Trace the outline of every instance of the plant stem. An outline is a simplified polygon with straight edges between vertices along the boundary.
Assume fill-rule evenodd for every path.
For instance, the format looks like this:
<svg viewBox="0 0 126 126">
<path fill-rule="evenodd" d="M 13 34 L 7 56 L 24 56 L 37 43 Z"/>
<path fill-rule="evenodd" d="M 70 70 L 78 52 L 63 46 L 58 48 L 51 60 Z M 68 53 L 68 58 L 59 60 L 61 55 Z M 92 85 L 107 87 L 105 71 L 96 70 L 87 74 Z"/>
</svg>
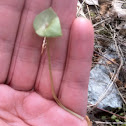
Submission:
<svg viewBox="0 0 126 126">
<path fill-rule="evenodd" d="M 53 97 L 57 104 L 62 108 L 73 115 L 82 120 L 84 120 L 84 117 L 76 113 L 64 106 L 61 102 L 57 97 L 55 92 L 53 79 L 51 65 L 51 60 L 49 48 L 49 44 L 47 41 L 47 49 L 48 59 L 49 71 L 51 83 L 51 88 Z M 87 117 L 86 116 L 86 118 L 87 118 Z"/>
</svg>

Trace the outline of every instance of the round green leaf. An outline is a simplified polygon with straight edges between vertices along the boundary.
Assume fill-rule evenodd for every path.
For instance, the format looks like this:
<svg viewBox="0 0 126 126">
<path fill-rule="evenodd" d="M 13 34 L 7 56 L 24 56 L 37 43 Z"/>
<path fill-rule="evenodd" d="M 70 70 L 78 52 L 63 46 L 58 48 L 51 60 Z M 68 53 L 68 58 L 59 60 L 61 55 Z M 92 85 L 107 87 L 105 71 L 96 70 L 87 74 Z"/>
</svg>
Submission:
<svg viewBox="0 0 126 126">
<path fill-rule="evenodd" d="M 50 8 L 43 11 L 39 14 L 37 15 L 34 21 L 33 26 L 35 30 L 35 31 L 39 36 L 44 37 L 53 37 L 62 36 L 62 32 L 61 28 L 60 21 L 57 15 L 51 7 Z"/>
</svg>

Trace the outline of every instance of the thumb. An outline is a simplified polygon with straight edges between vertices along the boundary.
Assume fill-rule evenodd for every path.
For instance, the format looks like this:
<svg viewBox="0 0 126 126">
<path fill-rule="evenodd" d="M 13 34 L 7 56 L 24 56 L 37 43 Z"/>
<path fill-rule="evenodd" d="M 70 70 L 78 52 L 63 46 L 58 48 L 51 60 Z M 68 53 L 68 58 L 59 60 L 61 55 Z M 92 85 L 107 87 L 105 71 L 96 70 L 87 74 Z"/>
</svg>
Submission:
<svg viewBox="0 0 126 126">
<path fill-rule="evenodd" d="M 64 74 L 60 90 L 59 94 L 59 98 L 63 104 L 64 105 L 73 111 L 83 116 L 85 116 L 86 115 L 87 99 L 88 86 L 89 80 L 89 76 L 91 65 L 93 49 L 94 36 L 92 24 L 87 19 L 81 18 L 76 18 L 74 22 L 71 29 L 69 45 L 68 49 L 67 60 Z"/>
</svg>

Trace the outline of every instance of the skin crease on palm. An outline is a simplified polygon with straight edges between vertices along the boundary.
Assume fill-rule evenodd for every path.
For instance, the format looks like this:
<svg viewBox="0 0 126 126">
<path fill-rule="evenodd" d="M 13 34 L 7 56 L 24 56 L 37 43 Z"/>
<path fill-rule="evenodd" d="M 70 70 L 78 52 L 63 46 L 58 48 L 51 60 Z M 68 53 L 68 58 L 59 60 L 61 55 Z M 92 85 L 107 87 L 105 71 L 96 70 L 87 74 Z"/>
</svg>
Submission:
<svg viewBox="0 0 126 126">
<path fill-rule="evenodd" d="M 54 81 L 54 85 L 57 96 L 59 98 L 63 105 L 75 112 L 83 116 L 87 115 L 86 114 L 87 98 L 87 93 L 89 77 L 89 71 L 90 71 L 93 48 L 93 37 L 94 39 L 92 24 L 87 19 L 79 18 L 75 19 L 76 15 L 76 10 L 77 0 L 0 0 L 0 126 L 87 126 L 87 122 L 85 120 L 83 121 L 70 114 L 58 106 L 53 99 L 51 91 L 50 80 L 48 65 L 47 55 L 46 50 L 42 56 L 41 53 L 42 38 L 36 35 L 33 28 L 33 20 L 37 14 L 51 6 L 56 12 L 60 18 L 63 35 L 62 37 L 48 39 L 51 57 L 52 71 Z"/>
</svg>

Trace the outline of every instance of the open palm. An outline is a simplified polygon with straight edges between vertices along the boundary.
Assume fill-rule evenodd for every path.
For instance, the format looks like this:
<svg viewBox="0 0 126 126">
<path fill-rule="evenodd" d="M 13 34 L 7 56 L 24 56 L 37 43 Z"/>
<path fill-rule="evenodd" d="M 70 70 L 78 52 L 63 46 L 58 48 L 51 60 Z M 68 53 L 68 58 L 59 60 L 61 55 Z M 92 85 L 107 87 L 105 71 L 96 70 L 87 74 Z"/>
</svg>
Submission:
<svg viewBox="0 0 126 126">
<path fill-rule="evenodd" d="M 43 10 L 48 8 L 51 6 L 56 12 L 60 18 L 63 34 L 63 36 L 58 38 L 49 39 L 51 58 L 52 70 L 54 81 L 54 85 L 56 92 L 57 96 L 64 105 L 73 111 L 83 116 L 86 114 L 87 94 L 89 75 L 93 46 L 93 29 L 90 22 L 88 20 L 81 18 L 75 19 L 76 10 L 76 6 L 77 0 L 0 0 L 0 126 L 83 126 L 87 126 L 86 120 L 82 121 L 65 111 L 57 105 L 53 99 L 51 91 L 49 72 L 48 67 L 48 63 L 46 51 L 42 56 L 41 53 L 42 38 L 38 37 L 35 33 L 32 26 L 35 16 Z"/>
</svg>

